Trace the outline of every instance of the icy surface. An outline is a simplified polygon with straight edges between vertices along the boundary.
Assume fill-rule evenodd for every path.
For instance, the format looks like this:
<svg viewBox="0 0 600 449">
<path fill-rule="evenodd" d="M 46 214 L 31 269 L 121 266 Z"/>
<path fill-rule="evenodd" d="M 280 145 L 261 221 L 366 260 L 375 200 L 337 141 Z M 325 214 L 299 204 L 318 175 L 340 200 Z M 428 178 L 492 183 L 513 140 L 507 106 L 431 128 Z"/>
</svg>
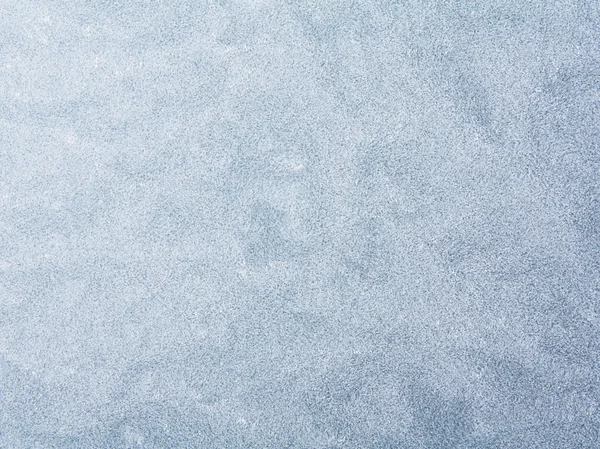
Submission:
<svg viewBox="0 0 600 449">
<path fill-rule="evenodd" d="M 600 442 L 600 6 L 599 1 L 501 1 L 85 0 L 0 0 L 0 449 L 233 448 L 599 448 Z"/>
</svg>

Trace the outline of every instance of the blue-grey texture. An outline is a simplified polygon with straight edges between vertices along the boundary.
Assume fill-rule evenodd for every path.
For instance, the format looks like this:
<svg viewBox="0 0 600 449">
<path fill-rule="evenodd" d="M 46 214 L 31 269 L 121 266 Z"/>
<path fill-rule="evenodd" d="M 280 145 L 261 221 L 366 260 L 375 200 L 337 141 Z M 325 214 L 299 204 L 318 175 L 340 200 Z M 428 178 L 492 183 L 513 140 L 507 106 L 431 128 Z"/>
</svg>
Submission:
<svg viewBox="0 0 600 449">
<path fill-rule="evenodd" d="M 0 449 L 91 448 L 599 448 L 600 442 L 600 5 L 598 0 L 295 1 L 291 0 L 0 0 Z"/>
</svg>

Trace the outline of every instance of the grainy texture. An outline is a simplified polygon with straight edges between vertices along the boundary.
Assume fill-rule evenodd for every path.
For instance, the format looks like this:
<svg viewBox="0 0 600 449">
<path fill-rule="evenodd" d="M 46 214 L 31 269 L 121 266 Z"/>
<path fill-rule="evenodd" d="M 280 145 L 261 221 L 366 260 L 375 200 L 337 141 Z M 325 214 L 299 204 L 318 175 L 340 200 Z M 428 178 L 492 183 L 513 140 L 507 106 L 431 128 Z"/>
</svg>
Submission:
<svg viewBox="0 0 600 449">
<path fill-rule="evenodd" d="M 317 448 L 600 448 L 600 2 L 595 1 L 302 1 L 0 0 L 0 448 Z"/>
</svg>

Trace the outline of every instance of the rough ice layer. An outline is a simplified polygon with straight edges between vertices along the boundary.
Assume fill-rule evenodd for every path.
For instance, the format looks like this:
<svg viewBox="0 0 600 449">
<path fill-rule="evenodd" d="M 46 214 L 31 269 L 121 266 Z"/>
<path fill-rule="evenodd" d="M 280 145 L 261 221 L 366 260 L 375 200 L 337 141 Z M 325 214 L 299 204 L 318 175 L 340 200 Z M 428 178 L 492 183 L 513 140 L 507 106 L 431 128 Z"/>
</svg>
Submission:
<svg viewBox="0 0 600 449">
<path fill-rule="evenodd" d="M 600 12 L 598 1 L 298 1 L 4 0 L 0 2 L 0 449 L 137 448 L 600 448 Z"/>
</svg>

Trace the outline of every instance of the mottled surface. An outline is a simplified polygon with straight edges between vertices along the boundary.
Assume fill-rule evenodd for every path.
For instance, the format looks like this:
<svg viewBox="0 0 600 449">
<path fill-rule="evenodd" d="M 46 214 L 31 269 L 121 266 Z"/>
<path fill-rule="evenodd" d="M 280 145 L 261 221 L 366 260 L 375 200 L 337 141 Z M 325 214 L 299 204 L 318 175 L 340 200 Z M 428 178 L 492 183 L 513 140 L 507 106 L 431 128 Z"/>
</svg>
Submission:
<svg viewBox="0 0 600 449">
<path fill-rule="evenodd" d="M 599 1 L 314 1 L 2 0 L 0 4 L 0 449 L 42 448 L 316 448 L 599 448 L 600 444 L 600 9 Z"/>
</svg>

